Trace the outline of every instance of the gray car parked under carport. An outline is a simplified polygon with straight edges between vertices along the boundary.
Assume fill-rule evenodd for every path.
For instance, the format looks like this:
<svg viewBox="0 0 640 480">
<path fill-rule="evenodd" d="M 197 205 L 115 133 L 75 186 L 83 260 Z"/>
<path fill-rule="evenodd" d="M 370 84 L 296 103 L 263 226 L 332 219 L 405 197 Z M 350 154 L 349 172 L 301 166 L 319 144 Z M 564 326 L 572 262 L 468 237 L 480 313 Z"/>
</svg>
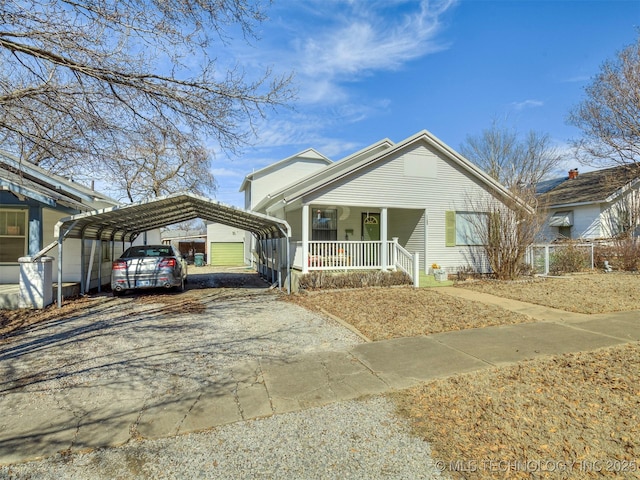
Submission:
<svg viewBox="0 0 640 480">
<path fill-rule="evenodd" d="M 182 292 L 187 279 L 187 264 L 178 251 L 172 245 L 146 245 L 129 247 L 112 265 L 111 278 L 111 288 L 115 296 L 123 294 L 128 290 L 158 288 L 176 288 Z"/>
</svg>

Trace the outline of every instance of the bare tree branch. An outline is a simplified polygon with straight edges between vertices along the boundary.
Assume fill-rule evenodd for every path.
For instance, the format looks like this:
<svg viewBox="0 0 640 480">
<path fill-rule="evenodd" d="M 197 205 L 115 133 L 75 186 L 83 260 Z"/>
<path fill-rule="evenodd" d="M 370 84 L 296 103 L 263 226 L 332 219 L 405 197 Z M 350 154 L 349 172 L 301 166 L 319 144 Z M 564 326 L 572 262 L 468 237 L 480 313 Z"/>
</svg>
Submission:
<svg viewBox="0 0 640 480">
<path fill-rule="evenodd" d="M 142 148 L 137 142 L 150 131 L 163 132 L 172 148 L 162 150 L 176 153 L 178 145 L 187 145 L 193 162 L 210 155 L 194 155 L 205 144 L 214 142 L 227 152 L 235 152 L 251 140 L 255 120 L 264 116 L 267 108 L 286 106 L 293 96 L 290 75 L 276 76 L 269 69 L 249 75 L 238 67 L 218 69 L 218 62 L 209 56 L 215 41 L 225 45 L 233 36 L 230 32 L 238 31 L 248 40 L 255 39 L 254 25 L 266 18 L 258 2 L 253 0 L 39 0 L 0 0 L 0 132 L 4 140 L 3 146 L 44 167 L 73 170 L 83 166 L 94 172 L 112 171 L 115 164 L 130 158 L 128 153 Z"/>
<path fill-rule="evenodd" d="M 619 164 L 640 163 L 640 34 L 636 43 L 621 50 L 614 59 L 606 61 L 602 66 L 600 72 L 585 89 L 586 98 L 570 112 L 569 123 L 581 129 L 584 137 L 573 141 L 576 152 L 582 163 L 597 166 Z"/>
<path fill-rule="evenodd" d="M 467 136 L 466 142 L 461 146 L 460 150 L 463 155 L 505 186 L 511 189 L 525 185 L 534 185 L 551 174 L 559 165 L 563 159 L 551 142 L 549 135 L 531 131 L 522 139 L 516 130 L 502 126 L 498 121 L 494 120 L 491 128 L 483 130 L 479 136 Z"/>
</svg>

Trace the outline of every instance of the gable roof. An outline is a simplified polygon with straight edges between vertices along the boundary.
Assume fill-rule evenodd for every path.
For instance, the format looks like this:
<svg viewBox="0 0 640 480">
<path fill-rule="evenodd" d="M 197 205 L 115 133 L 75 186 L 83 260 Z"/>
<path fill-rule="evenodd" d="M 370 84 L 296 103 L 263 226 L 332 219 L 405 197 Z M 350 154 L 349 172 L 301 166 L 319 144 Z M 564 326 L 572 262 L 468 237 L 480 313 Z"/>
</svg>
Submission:
<svg viewBox="0 0 640 480">
<path fill-rule="evenodd" d="M 412 144 L 419 142 L 424 142 L 458 165 L 464 170 L 494 190 L 503 197 L 516 199 L 520 203 L 524 204 L 498 182 L 426 130 L 422 130 L 414 135 L 396 144 L 387 139 L 381 141 L 339 161 L 328 167 L 310 175 L 293 185 L 271 195 L 257 205 L 256 209 L 268 208 L 279 202 L 290 203 L 316 190 L 327 186 L 362 168 L 366 167 L 383 160 Z"/>
<path fill-rule="evenodd" d="M 7 152 L 0 151 L 0 190 L 8 191 L 19 197 L 29 198 L 53 208 L 60 206 L 81 211 L 87 211 L 95 209 L 95 203 L 99 202 L 103 205 L 117 205 L 118 202 L 94 190 L 60 176 L 51 173 L 33 164 L 22 161 Z"/>
<path fill-rule="evenodd" d="M 299 159 L 305 159 L 316 160 L 327 165 L 334 163 L 331 160 L 313 148 L 310 148 L 303 151 L 279 161 L 268 165 L 245 176 L 239 190 L 240 192 L 245 190 L 249 182 L 250 182 L 257 176 L 266 174 L 277 170 L 283 167 L 287 164 Z"/>
<path fill-rule="evenodd" d="M 270 194 L 256 205 L 254 209 L 259 210 L 269 205 L 282 201 L 288 202 L 287 197 L 295 196 L 297 198 L 296 194 L 291 192 L 304 191 L 309 187 L 312 187 L 317 184 L 321 185 L 325 185 L 327 181 L 322 179 L 334 178 L 339 173 L 349 169 L 352 165 L 363 162 L 384 151 L 394 146 L 394 143 L 388 139 L 383 139 L 356 152 L 344 158 L 321 170 L 312 173 L 277 191 Z"/>
<path fill-rule="evenodd" d="M 564 177 L 549 189 L 539 189 L 539 196 L 545 199 L 549 206 L 609 202 L 622 192 L 625 187 L 640 181 L 640 165 L 634 164 L 620 166 L 591 172 L 581 173 L 575 178 Z"/>
</svg>

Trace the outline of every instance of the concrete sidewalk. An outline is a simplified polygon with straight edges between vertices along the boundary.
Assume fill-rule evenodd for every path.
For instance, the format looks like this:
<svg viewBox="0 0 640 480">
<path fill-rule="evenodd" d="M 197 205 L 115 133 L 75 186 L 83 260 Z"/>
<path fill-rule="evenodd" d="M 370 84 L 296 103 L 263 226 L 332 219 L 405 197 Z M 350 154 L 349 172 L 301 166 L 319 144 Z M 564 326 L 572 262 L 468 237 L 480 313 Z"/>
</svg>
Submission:
<svg viewBox="0 0 640 480">
<path fill-rule="evenodd" d="M 599 315 L 574 314 L 463 290 L 444 287 L 441 291 L 473 300 L 497 304 L 509 309 L 534 316 L 540 322 L 442 333 L 426 337 L 406 338 L 362 344 L 347 350 L 302 355 L 283 361 L 252 361 L 232 370 L 226 378 L 199 391 L 180 395 L 167 394 L 157 398 L 146 398 L 137 384 L 106 384 L 87 387 L 69 387 L 55 396 L 45 395 L 34 401 L 34 393 L 8 393 L 0 397 L 0 464 L 14 463 L 55 454 L 118 445 L 139 439 L 154 439 L 207 429 L 215 426 L 282 413 L 409 387 L 433 379 L 548 355 L 591 350 L 640 340 L 640 312 Z M 95 401 L 97 397 L 109 399 L 108 403 Z"/>
</svg>

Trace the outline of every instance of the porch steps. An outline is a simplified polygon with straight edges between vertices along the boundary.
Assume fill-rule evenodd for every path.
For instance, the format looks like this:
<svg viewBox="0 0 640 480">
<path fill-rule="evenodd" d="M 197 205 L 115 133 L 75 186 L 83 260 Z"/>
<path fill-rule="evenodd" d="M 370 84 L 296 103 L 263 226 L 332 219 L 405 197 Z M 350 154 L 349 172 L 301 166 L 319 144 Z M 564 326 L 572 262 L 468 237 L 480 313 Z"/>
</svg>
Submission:
<svg viewBox="0 0 640 480">
<path fill-rule="evenodd" d="M 452 286 L 454 282 L 450 280 L 444 281 L 436 281 L 434 275 L 428 275 L 423 272 L 420 272 L 419 285 L 420 288 Z"/>
</svg>

